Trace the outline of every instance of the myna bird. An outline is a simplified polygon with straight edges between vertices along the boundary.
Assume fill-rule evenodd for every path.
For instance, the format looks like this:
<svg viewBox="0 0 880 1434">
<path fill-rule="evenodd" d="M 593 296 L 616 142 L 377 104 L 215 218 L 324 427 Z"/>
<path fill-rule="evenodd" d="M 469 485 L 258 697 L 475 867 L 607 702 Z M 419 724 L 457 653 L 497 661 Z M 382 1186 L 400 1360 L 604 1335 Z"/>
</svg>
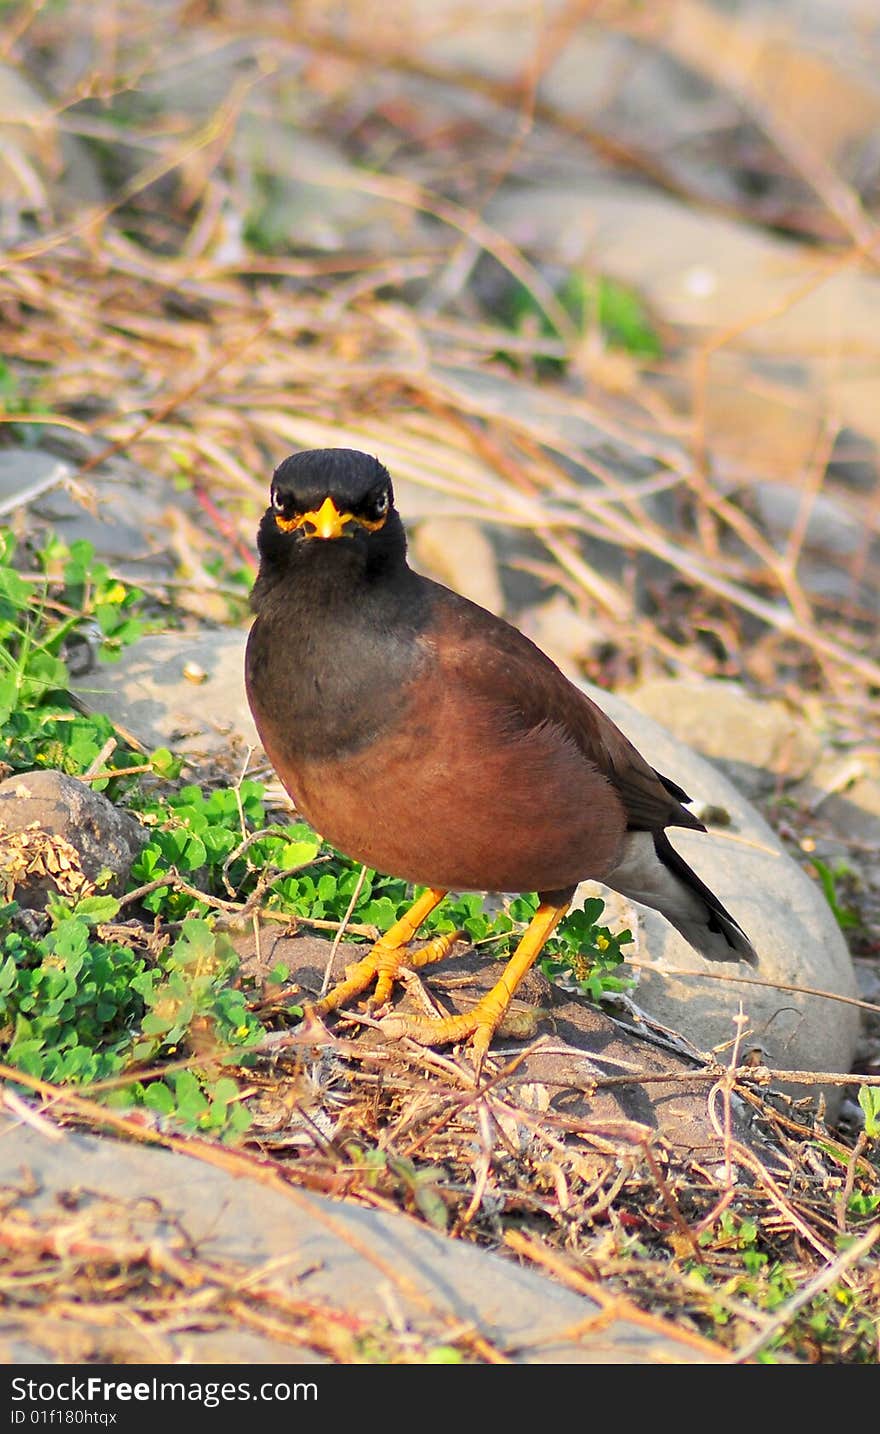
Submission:
<svg viewBox="0 0 880 1434">
<path fill-rule="evenodd" d="M 387 1003 L 400 967 L 420 967 L 445 955 L 454 938 L 443 936 L 408 954 L 408 944 L 447 891 L 539 892 L 540 905 L 496 985 L 467 1013 L 444 1018 L 393 1018 L 393 1030 L 428 1045 L 471 1038 L 479 1065 L 520 981 L 567 910 L 578 882 L 591 877 L 659 911 L 707 958 L 731 961 L 757 959 L 741 927 L 668 842 L 667 826 L 706 830 L 682 804 L 689 798 L 675 782 L 656 772 L 607 716 L 533 643 L 507 622 L 410 569 L 389 473 L 377 459 L 347 448 L 297 452 L 278 466 L 257 538 L 261 561 L 252 601 L 256 616 L 247 645 L 246 680 L 249 701 L 264 748 L 299 810 L 332 846 L 373 868 L 427 888 L 408 911 L 313 1009 L 323 1016 L 374 986 L 369 1006 Z"/>
</svg>

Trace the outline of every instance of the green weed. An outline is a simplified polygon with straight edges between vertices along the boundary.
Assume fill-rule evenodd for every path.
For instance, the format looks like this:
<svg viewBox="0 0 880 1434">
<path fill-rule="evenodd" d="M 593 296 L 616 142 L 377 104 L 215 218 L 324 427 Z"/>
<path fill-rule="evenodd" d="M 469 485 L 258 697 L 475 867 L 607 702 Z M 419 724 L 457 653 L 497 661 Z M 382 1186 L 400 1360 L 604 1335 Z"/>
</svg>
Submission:
<svg viewBox="0 0 880 1434">
<path fill-rule="evenodd" d="M 74 706 L 68 690 L 71 664 L 81 647 L 91 648 L 102 662 L 112 661 L 145 630 L 137 611 L 143 595 L 137 589 L 122 585 L 96 557 L 90 544 L 78 541 L 69 547 L 52 537 L 35 553 L 19 553 L 13 534 L 0 530 L 0 759 L 14 771 L 53 766 L 74 776 L 86 769 L 113 734 L 112 724 L 102 715 L 85 715 Z M 137 765 L 141 759 L 134 753 L 121 750 L 114 759 L 116 766 Z"/>
<path fill-rule="evenodd" d="M 229 984 L 239 965 L 229 940 L 198 918 L 183 921 L 176 939 L 153 956 L 128 928 L 112 925 L 120 909 L 117 899 L 98 895 L 73 904 L 57 901 L 49 905 L 49 930 L 41 937 L 32 937 L 22 923 L 16 902 L 0 908 L 0 1023 L 7 1044 L 6 1063 L 32 1076 L 55 1084 L 104 1082 L 146 1064 L 192 1053 L 194 1032 L 203 1057 L 208 1046 L 215 1063 L 245 1063 L 248 1051 L 265 1033 L 248 1008 L 243 993 Z M 105 1097 L 114 1105 L 142 1104 L 193 1129 L 210 1129 L 227 1137 L 247 1128 L 251 1118 L 239 1102 L 236 1081 L 182 1070 L 163 1078 L 125 1081 Z"/>
<path fill-rule="evenodd" d="M 861 1086 L 858 1093 L 858 1100 L 864 1114 L 864 1132 L 867 1139 L 872 1140 L 880 1139 L 880 1088 L 873 1086 Z"/>
<path fill-rule="evenodd" d="M 579 332 L 586 336 L 591 331 L 598 332 L 609 347 L 623 350 L 641 359 L 656 359 L 662 356 L 661 342 L 638 295 L 627 287 L 607 277 L 571 272 L 555 287 L 556 298 Z M 556 337 L 555 329 L 545 313 L 525 286 L 514 280 L 507 288 L 497 316 L 503 325 L 518 334 L 533 333 L 543 338 Z M 560 372 L 565 366 L 562 360 L 543 358 L 536 363 L 538 373 L 551 374 Z M 516 356 L 506 354 L 507 360 L 516 366 Z"/>
<path fill-rule="evenodd" d="M 360 890 L 350 918 L 353 925 L 387 930 L 410 906 L 414 891 L 404 881 L 367 869 L 320 842 L 311 828 L 301 823 L 267 828 L 263 786 L 247 779 L 234 789 L 216 789 L 208 793 L 191 784 L 168 796 L 143 793 L 132 802 L 151 829 L 150 840 L 135 862 L 131 879 L 143 885 L 169 878 L 142 898 L 145 908 L 173 919 L 210 910 L 210 901 L 200 901 L 199 895 L 244 901 L 270 876 L 264 899 L 266 909 L 310 920 L 342 921 L 359 884 Z M 549 978 L 564 973 L 574 977 L 582 991 L 597 1000 L 630 984 L 613 973 L 624 959 L 622 949 L 632 938 L 628 931 L 615 935 L 597 922 L 604 905 L 596 897 L 565 918 L 545 948 L 542 965 Z M 425 922 L 425 933 L 434 934 L 463 930 L 474 943 L 495 943 L 500 953 L 510 950 L 539 905 L 536 894 L 521 896 L 494 917 L 486 913 L 480 895 L 466 894 L 447 898 Z M 174 873 L 183 875 L 190 890 L 175 888 Z"/>
<path fill-rule="evenodd" d="M 711 1229 L 703 1230 L 698 1242 L 711 1252 L 711 1265 L 691 1266 L 689 1271 L 717 1293 L 717 1298 L 709 1302 L 706 1311 L 715 1326 L 729 1323 L 733 1302 L 745 1303 L 770 1314 L 792 1300 L 805 1277 L 796 1263 L 776 1258 L 766 1246 L 764 1233 L 755 1219 L 726 1209 Z M 791 1322 L 778 1332 L 757 1356 L 760 1363 L 776 1363 L 779 1352 L 785 1351 L 809 1359 L 817 1347 L 837 1351 L 846 1362 L 869 1363 L 876 1360 L 876 1330 L 873 1319 L 866 1313 L 861 1294 L 842 1281 L 817 1294 L 813 1300 L 792 1315 Z"/>
<path fill-rule="evenodd" d="M 842 904 L 838 894 L 838 882 L 851 876 L 851 868 L 844 862 L 840 861 L 832 868 L 820 859 L 814 857 L 811 864 L 818 877 L 827 901 L 841 929 L 849 930 L 859 926 L 859 918 L 856 913 Z"/>
<path fill-rule="evenodd" d="M 22 447 L 33 448 L 41 435 L 42 425 L 25 421 L 28 416 L 49 412 L 47 407 L 37 396 L 36 392 L 43 369 L 31 364 L 28 369 L 14 368 L 0 357 L 0 411 L 6 418 L 20 416 L 22 421 L 4 425 L 8 436 Z"/>
</svg>

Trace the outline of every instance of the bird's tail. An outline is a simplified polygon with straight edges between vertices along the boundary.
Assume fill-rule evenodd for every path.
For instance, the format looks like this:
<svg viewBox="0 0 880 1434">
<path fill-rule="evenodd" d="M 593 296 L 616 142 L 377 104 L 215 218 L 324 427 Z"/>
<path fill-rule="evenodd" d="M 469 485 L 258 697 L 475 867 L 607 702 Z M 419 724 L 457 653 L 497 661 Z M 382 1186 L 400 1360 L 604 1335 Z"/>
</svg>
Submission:
<svg viewBox="0 0 880 1434">
<path fill-rule="evenodd" d="M 699 953 L 711 960 L 757 962 L 757 954 L 742 929 L 719 900 L 700 879 L 673 847 L 663 831 L 652 833 L 641 831 L 628 833 L 624 857 L 607 880 L 621 894 L 649 906 L 664 915 Z"/>
</svg>

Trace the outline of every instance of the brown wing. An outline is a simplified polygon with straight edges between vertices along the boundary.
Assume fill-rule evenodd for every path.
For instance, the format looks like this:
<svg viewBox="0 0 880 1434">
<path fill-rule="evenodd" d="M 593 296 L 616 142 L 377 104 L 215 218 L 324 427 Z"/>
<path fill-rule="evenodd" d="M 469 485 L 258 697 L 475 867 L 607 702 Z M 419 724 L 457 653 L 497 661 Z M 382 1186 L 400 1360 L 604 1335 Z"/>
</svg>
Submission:
<svg viewBox="0 0 880 1434">
<path fill-rule="evenodd" d="M 434 608 L 430 639 L 450 681 L 497 708 L 499 729 L 515 734 L 550 723 L 564 731 L 620 794 L 630 829 L 656 831 L 670 824 L 703 830 L 700 821 L 680 804 L 689 799 L 678 785 L 656 772 L 605 713 L 565 677 L 547 655 L 514 627 L 444 588 L 434 585 Z"/>
</svg>

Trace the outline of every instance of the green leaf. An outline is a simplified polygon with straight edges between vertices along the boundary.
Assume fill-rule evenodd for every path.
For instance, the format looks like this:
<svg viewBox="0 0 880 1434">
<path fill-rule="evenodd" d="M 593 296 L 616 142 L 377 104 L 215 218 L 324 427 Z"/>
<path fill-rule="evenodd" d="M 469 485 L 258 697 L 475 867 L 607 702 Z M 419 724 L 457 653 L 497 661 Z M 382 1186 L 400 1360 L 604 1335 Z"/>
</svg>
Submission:
<svg viewBox="0 0 880 1434">
<path fill-rule="evenodd" d="M 165 1036 L 172 1026 L 173 1022 L 171 1016 L 159 1015 L 153 1011 L 149 1011 L 142 1017 L 141 1029 L 145 1035 Z"/>
<path fill-rule="evenodd" d="M 51 948 L 60 957 L 72 960 L 85 954 L 89 938 L 89 929 L 85 921 L 81 921 L 69 915 L 60 921 L 50 936 Z"/>
<path fill-rule="evenodd" d="M 276 855 L 276 864 L 283 869 L 305 866 L 313 862 L 320 849 L 320 844 L 316 837 L 310 840 L 284 843 Z M 335 878 L 331 877 L 332 885 L 335 893 Z"/>
<path fill-rule="evenodd" d="M 158 775 L 170 779 L 175 779 L 179 774 L 183 765 L 183 759 L 174 756 L 169 749 L 160 747 L 153 751 L 150 757 L 150 762 L 154 772 Z"/>
<path fill-rule="evenodd" d="M 231 1134 L 239 1134 L 249 1129 L 253 1122 L 253 1118 L 250 1112 L 240 1101 L 227 1107 L 227 1121 Z"/>
<path fill-rule="evenodd" d="M 18 703 L 19 691 L 19 679 L 17 673 L 0 675 L 0 725 L 5 725 Z"/>
<path fill-rule="evenodd" d="M 175 1096 L 167 1085 L 161 1079 L 152 1082 L 145 1088 L 143 1100 L 146 1106 L 164 1115 L 172 1115 L 175 1109 Z"/>
<path fill-rule="evenodd" d="M 90 926 L 95 924 L 109 922 L 119 914 L 120 904 L 116 898 L 109 896 L 96 896 L 86 897 L 78 902 L 73 912 L 76 918 L 86 921 Z"/>
<path fill-rule="evenodd" d="M 337 893 L 337 878 L 331 873 L 324 873 L 319 879 L 317 885 L 317 894 L 319 899 L 325 903 L 332 902 Z"/>
<path fill-rule="evenodd" d="M 27 582 L 12 567 L 4 566 L 0 568 L 0 615 L 5 621 L 21 612 L 27 612 L 31 605 L 35 592 L 34 585 Z"/>
<path fill-rule="evenodd" d="M 131 874 L 139 883 L 145 883 L 151 880 L 158 866 L 162 870 L 162 853 L 158 846 L 151 843 L 144 847 L 132 865 Z"/>
<path fill-rule="evenodd" d="M 880 1194 L 874 1194 L 859 1192 L 854 1192 L 847 1204 L 848 1213 L 853 1217 L 860 1218 L 871 1217 L 880 1207 Z"/>
<path fill-rule="evenodd" d="M 68 681 L 68 671 L 65 663 L 59 658 L 44 650 L 35 650 L 27 665 L 25 680 L 22 685 L 22 692 L 37 696 L 38 701 L 47 690 L 57 688 L 66 688 Z"/>
<path fill-rule="evenodd" d="M 237 1084 L 231 1077 L 220 1077 L 211 1089 L 212 1099 L 226 1103 L 239 1099 L 240 1092 Z"/>
<path fill-rule="evenodd" d="M 187 918 L 182 924 L 180 934 L 172 949 L 174 960 L 181 965 L 187 965 L 210 962 L 215 955 L 215 935 L 207 920 L 200 918 Z"/>
<path fill-rule="evenodd" d="M 202 868 L 207 863 L 207 851 L 204 843 L 198 835 L 192 834 L 186 840 L 178 860 L 180 865 L 185 871 L 194 872 Z"/>
<path fill-rule="evenodd" d="M 537 896 L 532 894 L 525 894 L 514 899 L 510 904 L 509 910 L 511 918 L 516 922 L 528 923 L 536 913 L 538 904 Z"/>
<path fill-rule="evenodd" d="M 814 856 L 812 864 L 817 874 L 827 901 L 841 929 L 846 930 L 858 926 L 859 920 L 855 913 L 841 904 L 838 898 L 836 884 L 839 877 L 845 874 L 839 867 L 833 870 L 825 863 Z"/>
<path fill-rule="evenodd" d="M 369 902 L 363 910 L 358 913 L 360 922 L 376 926 L 381 930 L 387 929 L 398 917 L 398 904 L 386 897 L 380 897 Z"/>
<path fill-rule="evenodd" d="M 449 1212 L 445 1202 L 434 1184 L 417 1180 L 413 1193 L 416 1206 L 427 1222 L 434 1228 L 441 1231 L 446 1231 L 449 1223 Z"/>
<path fill-rule="evenodd" d="M 97 1063 L 94 1053 L 86 1046 L 76 1045 L 66 1052 L 56 1079 L 61 1079 L 67 1081 L 80 1081 L 93 1079 L 96 1072 Z"/>
<path fill-rule="evenodd" d="M 0 995 L 6 995 L 16 986 L 18 979 L 18 969 L 13 956 L 9 955 L 0 967 Z"/>
<path fill-rule="evenodd" d="M 44 1068 L 44 1042 L 40 1039 L 15 1040 L 7 1051 L 7 1061 L 11 1065 L 34 1077 L 39 1078 L 43 1076 Z"/>
<path fill-rule="evenodd" d="M 865 1117 L 865 1135 L 870 1139 L 876 1139 L 880 1134 L 880 1087 L 863 1085 L 859 1088 L 858 1101 Z"/>
<path fill-rule="evenodd" d="M 195 1122 L 208 1111 L 208 1102 L 201 1090 L 194 1074 L 189 1071 L 182 1071 L 175 1074 L 173 1078 L 177 1100 L 178 1111 L 183 1119 Z"/>
</svg>

